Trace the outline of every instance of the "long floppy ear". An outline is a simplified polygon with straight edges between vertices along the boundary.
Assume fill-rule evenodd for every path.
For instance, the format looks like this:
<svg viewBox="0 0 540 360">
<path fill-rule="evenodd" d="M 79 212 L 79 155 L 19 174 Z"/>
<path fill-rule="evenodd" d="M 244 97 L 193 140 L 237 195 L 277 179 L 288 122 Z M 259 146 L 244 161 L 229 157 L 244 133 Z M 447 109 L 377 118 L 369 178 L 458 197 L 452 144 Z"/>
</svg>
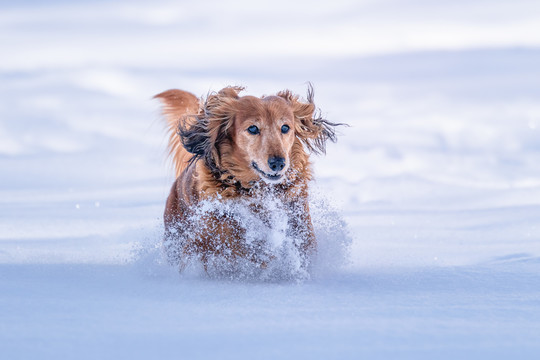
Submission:
<svg viewBox="0 0 540 360">
<path fill-rule="evenodd" d="M 216 93 L 210 93 L 207 97 L 194 123 L 185 122 L 179 124 L 178 131 L 182 144 L 194 156 L 189 160 L 192 162 L 202 158 L 210 169 L 214 171 L 218 171 L 220 162 L 220 146 L 228 137 L 228 130 L 232 125 L 236 109 L 235 104 L 239 97 L 237 94 L 245 88 L 240 87 L 227 87 Z"/>
<path fill-rule="evenodd" d="M 333 123 L 322 118 L 319 111 L 316 108 L 313 100 L 314 96 L 313 88 L 310 83 L 308 87 L 307 102 L 303 102 L 299 100 L 299 96 L 293 94 L 288 90 L 281 91 L 276 95 L 285 99 L 292 108 L 295 118 L 295 133 L 298 138 L 311 152 L 318 153 L 325 153 L 326 149 L 326 141 L 330 140 L 334 143 L 337 139 L 334 127 L 345 124 Z"/>
</svg>

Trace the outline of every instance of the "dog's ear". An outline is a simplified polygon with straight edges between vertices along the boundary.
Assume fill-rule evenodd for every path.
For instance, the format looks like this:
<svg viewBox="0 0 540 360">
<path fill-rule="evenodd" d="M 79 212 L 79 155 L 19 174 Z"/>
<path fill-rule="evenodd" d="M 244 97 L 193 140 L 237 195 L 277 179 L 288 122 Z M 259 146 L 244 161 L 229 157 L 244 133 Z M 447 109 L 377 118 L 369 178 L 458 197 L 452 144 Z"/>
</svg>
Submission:
<svg viewBox="0 0 540 360">
<path fill-rule="evenodd" d="M 202 112 L 205 118 L 209 120 L 209 132 L 211 133 L 213 140 L 217 140 L 219 130 L 227 130 L 232 124 L 237 108 L 236 104 L 239 97 L 239 93 L 245 89 L 242 87 L 233 86 L 224 88 L 218 92 L 208 94 L 202 108 Z"/>
<path fill-rule="evenodd" d="M 206 99 L 197 116 L 195 121 L 191 123 L 187 122 L 179 126 L 178 131 L 183 145 L 187 151 L 195 155 L 190 161 L 194 161 L 199 158 L 204 158 L 206 163 L 210 168 L 215 169 L 220 162 L 220 146 L 228 137 L 228 129 L 232 126 L 236 110 L 236 103 L 239 98 L 238 93 L 245 89 L 241 87 L 226 87 L 218 92 L 208 94 Z"/>
<path fill-rule="evenodd" d="M 276 95 L 285 99 L 291 107 L 295 117 L 295 133 L 299 140 L 312 152 L 319 153 L 325 153 L 327 140 L 336 141 L 336 136 L 334 127 L 342 124 L 338 124 L 327 121 L 320 116 L 320 112 L 316 108 L 313 100 L 314 96 L 313 87 L 309 84 L 308 89 L 307 102 L 300 101 L 298 95 L 294 95 L 288 90 L 281 91 Z"/>
<path fill-rule="evenodd" d="M 188 118 L 184 118 L 178 125 L 177 132 L 183 146 L 188 152 L 193 154 L 195 156 L 190 160 L 193 161 L 204 156 L 206 152 L 206 149 L 209 145 L 207 123 L 205 119 L 198 115 L 193 117 L 195 121 L 188 121 Z"/>
</svg>

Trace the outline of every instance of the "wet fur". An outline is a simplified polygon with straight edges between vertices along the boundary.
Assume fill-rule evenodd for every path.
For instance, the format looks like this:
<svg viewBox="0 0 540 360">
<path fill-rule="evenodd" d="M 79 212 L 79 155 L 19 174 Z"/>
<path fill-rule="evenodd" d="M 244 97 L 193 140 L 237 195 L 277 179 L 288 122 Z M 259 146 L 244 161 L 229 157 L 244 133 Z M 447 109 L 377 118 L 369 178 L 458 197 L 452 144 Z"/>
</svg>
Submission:
<svg viewBox="0 0 540 360">
<path fill-rule="evenodd" d="M 308 205 L 308 183 L 312 176 L 309 153 L 325 152 L 325 144 L 328 139 L 335 141 L 334 124 L 319 117 L 313 101 L 313 91 L 310 85 L 306 102 L 287 90 L 266 97 L 238 96 L 243 87 L 227 87 L 216 93 L 211 93 L 201 102 L 191 93 L 180 90 L 169 90 L 154 96 L 162 102 L 169 133 L 169 153 L 172 158 L 177 177 L 168 197 L 164 214 L 166 252 L 171 263 L 185 264 L 187 258 L 194 255 L 200 258 L 206 266 L 209 259 L 221 256 L 232 262 L 239 257 L 246 258 L 264 267 L 265 262 L 255 248 L 242 241 L 243 231 L 234 219 L 221 214 L 210 214 L 205 219 L 206 225 L 195 229 L 191 228 L 188 219 L 193 215 L 195 207 L 203 200 L 212 199 L 252 198 L 262 192 L 273 192 L 290 210 L 290 232 L 300 239 L 298 248 L 308 262 L 311 254 L 316 251 L 316 243 Z M 272 156 L 276 154 L 286 159 L 287 169 L 281 182 L 269 184 L 261 180 L 262 176 L 251 165 L 256 154 L 262 163 L 261 156 Z M 260 119 L 259 124 L 265 129 L 264 136 L 253 138 L 245 132 L 245 128 L 255 120 Z M 264 204 L 255 202 L 251 206 L 252 211 L 264 218 L 265 211 Z M 277 129 L 285 121 L 291 128 L 287 134 L 281 134 Z M 253 142 L 266 140 L 264 147 Z"/>
</svg>

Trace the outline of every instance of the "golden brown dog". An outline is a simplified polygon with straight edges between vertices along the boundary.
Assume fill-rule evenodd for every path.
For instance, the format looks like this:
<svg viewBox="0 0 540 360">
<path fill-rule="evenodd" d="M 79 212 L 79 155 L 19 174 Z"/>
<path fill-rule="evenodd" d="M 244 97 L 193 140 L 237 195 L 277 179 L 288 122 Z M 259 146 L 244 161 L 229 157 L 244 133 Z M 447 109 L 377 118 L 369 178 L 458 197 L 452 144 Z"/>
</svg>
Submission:
<svg viewBox="0 0 540 360">
<path fill-rule="evenodd" d="M 310 152 L 324 152 L 327 138 L 335 142 L 334 124 L 318 117 L 313 101 L 313 91 L 310 84 L 306 102 L 287 90 L 273 96 L 255 97 L 238 95 L 244 89 L 240 87 L 227 87 L 216 93 L 209 94 L 205 101 L 200 101 L 193 94 L 180 90 L 169 90 L 154 96 L 163 102 L 163 112 L 167 120 L 169 133 L 169 151 L 174 163 L 177 178 L 173 185 L 167 201 L 164 215 L 165 231 L 165 248 L 170 261 L 183 266 L 187 258 L 195 256 L 201 260 L 206 267 L 212 259 L 220 258 L 233 263 L 240 258 L 248 260 L 264 268 L 271 259 L 264 251 L 263 240 L 246 242 L 244 238 L 245 230 L 234 217 L 221 212 L 209 213 L 204 216 L 204 226 L 189 221 L 197 205 L 208 199 L 223 201 L 230 199 L 254 198 L 260 193 L 271 192 L 284 203 L 289 216 L 287 233 L 295 238 L 295 245 L 303 257 L 303 267 L 309 265 L 309 259 L 316 250 L 316 243 L 308 205 L 308 183 L 312 177 L 309 159 Z M 265 221 L 267 212 L 264 201 L 256 201 L 249 204 L 251 211 Z"/>
</svg>

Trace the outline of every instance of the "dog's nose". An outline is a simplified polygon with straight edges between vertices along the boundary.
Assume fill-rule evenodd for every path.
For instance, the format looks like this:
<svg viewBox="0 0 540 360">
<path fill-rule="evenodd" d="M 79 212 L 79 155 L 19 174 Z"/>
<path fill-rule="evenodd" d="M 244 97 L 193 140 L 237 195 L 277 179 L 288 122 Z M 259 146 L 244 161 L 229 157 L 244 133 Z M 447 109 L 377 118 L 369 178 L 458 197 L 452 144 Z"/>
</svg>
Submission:
<svg viewBox="0 0 540 360">
<path fill-rule="evenodd" d="M 277 172 L 277 171 L 281 171 L 285 166 L 285 159 L 282 157 L 270 157 L 268 160 L 268 162 L 270 169 Z"/>
</svg>

